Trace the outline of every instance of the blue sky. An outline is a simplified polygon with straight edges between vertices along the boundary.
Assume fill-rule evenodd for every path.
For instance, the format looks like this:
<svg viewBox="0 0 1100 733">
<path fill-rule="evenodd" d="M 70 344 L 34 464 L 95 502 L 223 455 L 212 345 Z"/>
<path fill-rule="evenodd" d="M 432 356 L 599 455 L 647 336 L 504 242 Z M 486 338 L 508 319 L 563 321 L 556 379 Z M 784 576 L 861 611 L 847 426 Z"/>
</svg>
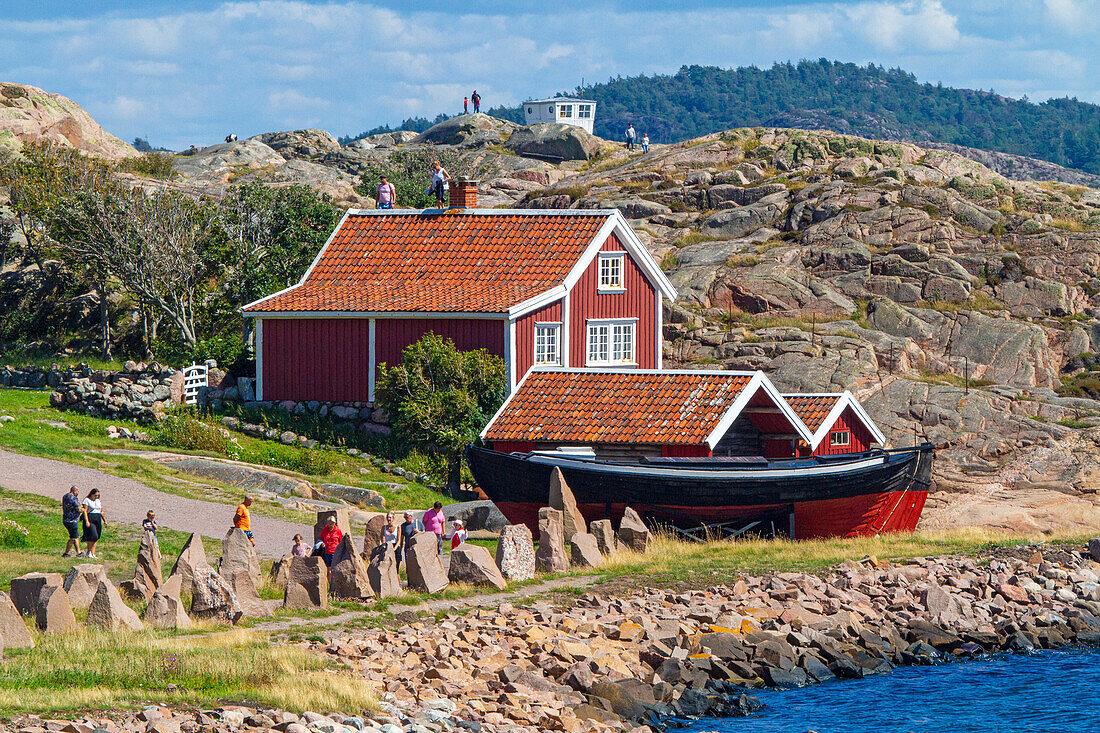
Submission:
<svg viewBox="0 0 1100 733">
<path fill-rule="evenodd" d="M 242 137 L 273 130 L 320 126 L 339 136 L 410 116 L 459 111 L 462 95 L 477 87 L 487 107 L 570 90 L 581 82 L 642 73 L 672 73 L 685 64 L 732 66 L 819 57 L 905 68 L 924 80 L 1039 100 L 1065 95 L 1100 103 L 1100 86 L 1095 63 L 1100 52 L 1100 0 L 926 0 L 782 3 L 693 0 L 503 2 L 418 0 L 406 3 L 176 0 L 172 2 L 122 2 L 118 0 L 0 0 L 0 80 L 27 83 L 74 98 L 110 131 L 130 141 L 138 135 L 172 148 L 215 143 L 231 131 Z"/>
</svg>

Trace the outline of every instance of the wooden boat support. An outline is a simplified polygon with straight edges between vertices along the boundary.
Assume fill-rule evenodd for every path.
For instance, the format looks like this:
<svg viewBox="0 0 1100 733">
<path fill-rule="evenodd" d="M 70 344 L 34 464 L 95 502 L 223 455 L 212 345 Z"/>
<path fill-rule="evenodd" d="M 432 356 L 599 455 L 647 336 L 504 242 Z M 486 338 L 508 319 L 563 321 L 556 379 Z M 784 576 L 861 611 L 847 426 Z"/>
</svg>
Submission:
<svg viewBox="0 0 1100 733">
<path fill-rule="evenodd" d="M 548 504 L 550 473 L 554 467 L 561 468 L 587 521 L 603 518 L 618 519 L 627 505 L 636 509 L 651 522 L 665 524 L 696 537 L 711 535 L 782 534 L 796 539 L 843 536 L 864 536 L 915 529 L 930 487 L 933 447 L 926 444 L 910 448 L 770 461 L 759 457 L 695 458 L 653 458 L 630 461 L 605 460 L 561 452 L 504 453 L 475 446 L 468 447 L 467 456 L 475 481 L 512 523 L 526 523 L 537 531 L 537 509 Z"/>
</svg>

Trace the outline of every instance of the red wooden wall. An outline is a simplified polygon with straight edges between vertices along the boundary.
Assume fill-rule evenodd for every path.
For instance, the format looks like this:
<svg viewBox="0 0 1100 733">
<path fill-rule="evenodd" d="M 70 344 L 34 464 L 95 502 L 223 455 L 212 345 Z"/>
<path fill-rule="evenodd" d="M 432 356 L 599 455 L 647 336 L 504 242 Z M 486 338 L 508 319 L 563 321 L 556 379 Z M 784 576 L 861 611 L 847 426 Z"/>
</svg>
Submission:
<svg viewBox="0 0 1100 733">
<path fill-rule="evenodd" d="M 263 400 L 311 400 L 341 402 L 368 401 L 369 335 L 369 319 L 287 319 L 265 318 L 262 325 L 263 381 Z"/>
<path fill-rule="evenodd" d="M 708 445 L 704 444 L 698 445 L 666 445 L 662 446 L 662 457 L 712 457 L 712 452 Z"/>
<path fill-rule="evenodd" d="M 862 452 L 868 450 L 874 439 L 870 432 L 861 420 L 849 406 L 841 414 L 812 455 L 831 455 Z M 831 432 L 847 430 L 851 433 L 849 445 L 831 446 Z"/>
<path fill-rule="evenodd" d="M 656 292 L 636 263 L 628 254 L 624 259 L 624 275 L 625 293 L 598 294 L 598 257 L 594 259 L 571 291 L 570 300 L 570 367 L 585 367 L 587 333 L 586 320 L 596 318 L 636 317 L 636 357 L 639 368 L 656 369 L 656 329 L 660 327 L 655 322 Z M 600 251 L 626 251 L 617 237 L 611 235 Z"/>
<path fill-rule="evenodd" d="M 376 362 L 393 366 L 400 363 L 402 350 L 430 331 L 453 340 L 458 349 L 464 351 L 484 348 L 494 355 L 504 357 L 505 331 L 508 326 L 507 320 L 493 319 L 420 319 L 416 318 L 396 319 L 380 319 L 376 319 L 375 334 Z"/>
<path fill-rule="evenodd" d="M 553 303 L 517 319 L 515 333 L 516 367 L 515 371 L 517 385 L 534 363 L 534 332 L 536 323 L 558 322 L 562 321 L 562 305 L 561 300 Z M 563 332 L 559 331 L 559 340 Z"/>
</svg>

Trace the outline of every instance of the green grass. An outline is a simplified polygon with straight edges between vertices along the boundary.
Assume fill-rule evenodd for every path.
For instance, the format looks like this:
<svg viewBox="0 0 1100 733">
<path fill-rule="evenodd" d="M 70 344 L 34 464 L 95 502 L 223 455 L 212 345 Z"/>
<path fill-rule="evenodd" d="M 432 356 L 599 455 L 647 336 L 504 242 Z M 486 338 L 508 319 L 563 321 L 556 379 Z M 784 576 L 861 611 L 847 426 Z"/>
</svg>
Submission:
<svg viewBox="0 0 1100 733">
<path fill-rule="evenodd" d="M 85 363 L 93 369 L 116 370 L 122 370 L 123 360 L 118 358 L 104 359 L 88 354 L 79 354 L 60 357 L 55 354 L 43 354 L 37 351 L 15 350 L 10 349 L 0 352 L 0 365 L 8 365 L 18 368 L 29 366 L 48 368 L 53 364 L 57 364 L 63 368 L 69 366 Z"/>
</svg>

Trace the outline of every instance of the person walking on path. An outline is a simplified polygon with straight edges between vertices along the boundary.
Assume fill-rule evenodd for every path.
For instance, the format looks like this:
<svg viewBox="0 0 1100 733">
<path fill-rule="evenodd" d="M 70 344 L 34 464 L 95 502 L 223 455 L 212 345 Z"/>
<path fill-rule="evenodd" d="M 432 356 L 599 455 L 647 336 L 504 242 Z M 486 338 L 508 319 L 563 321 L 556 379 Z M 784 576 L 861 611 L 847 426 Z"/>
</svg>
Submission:
<svg viewBox="0 0 1100 733">
<path fill-rule="evenodd" d="M 255 542 L 251 528 L 250 507 L 253 502 L 253 497 L 246 494 L 243 500 L 236 510 L 233 523 L 233 528 L 242 530 L 248 538 L 254 548 Z"/>
<path fill-rule="evenodd" d="M 451 537 L 451 547 L 452 551 L 468 539 L 468 533 L 461 520 L 456 519 L 453 523 L 453 529 Z"/>
<path fill-rule="evenodd" d="M 469 98 L 465 96 L 464 95 L 463 104 L 463 114 L 468 114 L 468 108 Z"/>
<path fill-rule="evenodd" d="M 85 544 L 85 552 L 79 556 L 94 559 L 98 559 L 95 553 L 96 546 L 102 535 L 104 520 L 99 489 L 92 488 L 81 504 L 81 512 L 84 525 L 83 540 Z"/>
<path fill-rule="evenodd" d="M 643 135 L 642 142 L 642 148 L 644 153 L 649 153 L 650 140 L 647 132 Z"/>
<path fill-rule="evenodd" d="M 432 166 L 434 171 L 430 190 L 434 194 L 438 208 L 442 209 L 445 208 L 445 185 L 450 179 L 449 173 L 445 169 L 439 161 L 433 161 Z"/>
<path fill-rule="evenodd" d="M 400 531 L 399 550 L 397 555 L 398 567 L 403 559 L 407 560 L 407 550 L 412 539 L 418 532 L 416 523 L 411 512 L 407 510 L 404 514 L 404 521 L 400 527 Z"/>
<path fill-rule="evenodd" d="M 422 518 L 425 531 L 436 534 L 439 554 L 442 554 L 442 542 L 445 532 L 446 518 L 442 510 L 442 504 L 438 501 L 434 503 L 433 507 L 425 512 Z"/>
<path fill-rule="evenodd" d="M 396 190 L 394 184 L 388 181 L 388 177 L 384 175 L 380 177 L 380 182 L 377 187 L 377 195 L 376 197 L 378 209 L 392 209 L 396 201 Z"/>
<path fill-rule="evenodd" d="M 293 538 L 293 543 L 291 551 L 291 555 L 294 557 L 308 557 L 311 551 L 310 547 L 304 543 L 304 540 L 301 534 L 295 534 Z"/>
<path fill-rule="evenodd" d="M 636 131 L 632 123 L 630 123 L 625 134 L 626 140 L 626 144 L 628 151 L 635 151 Z"/>
<path fill-rule="evenodd" d="M 68 533 L 68 540 L 66 548 L 62 556 L 67 558 L 80 553 L 79 528 L 82 516 L 81 504 L 77 488 L 74 484 L 62 499 L 62 522 Z"/>
<path fill-rule="evenodd" d="M 474 113 L 480 113 L 480 107 L 481 97 L 478 92 L 474 90 L 471 97 L 474 107 Z"/>
<path fill-rule="evenodd" d="M 322 558 L 326 565 L 331 568 L 335 552 L 342 540 L 344 535 L 342 531 L 337 525 L 336 518 L 330 515 L 327 520 L 325 525 L 320 532 L 320 539 L 323 545 L 322 554 Z"/>
</svg>

